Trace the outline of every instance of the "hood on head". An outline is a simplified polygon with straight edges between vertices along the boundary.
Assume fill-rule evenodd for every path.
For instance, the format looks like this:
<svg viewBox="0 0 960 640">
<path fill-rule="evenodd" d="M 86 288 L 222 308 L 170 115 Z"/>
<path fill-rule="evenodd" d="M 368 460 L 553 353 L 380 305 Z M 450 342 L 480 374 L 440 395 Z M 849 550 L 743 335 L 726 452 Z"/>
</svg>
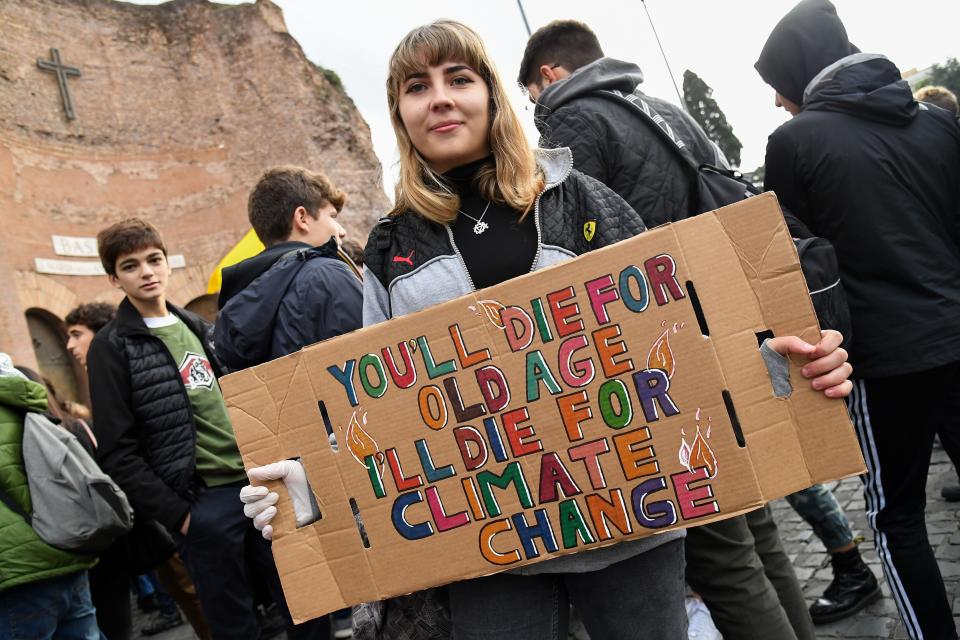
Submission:
<svg viewBox="0 0 960 640">
<path fill-rule="evenodd" d="M 537 120 L 564 104 L 580 96 L 600 90 L 617 90 L 627 93 L 633 92 L 637 86 L 643 82 L 643 73 L 637 65 L 612 58 L 604 57 L 578 69 L 566 78 L 550 85 L 542 92 L 537 102 L 535 113 Z"/>
<path fill-rule="evenodd" d="M 823 69 L 843 58 L 859 52 L 858 48 L 850 43 L 844 25 L 840 20 L 833 4 L 827 0 L 803 0 L 778 22 L 765 44 L 755 67 L 765 82 L 770 85 L 781 95 L 798 105 L 803 105 L 804 89 Z"/>
</svg>

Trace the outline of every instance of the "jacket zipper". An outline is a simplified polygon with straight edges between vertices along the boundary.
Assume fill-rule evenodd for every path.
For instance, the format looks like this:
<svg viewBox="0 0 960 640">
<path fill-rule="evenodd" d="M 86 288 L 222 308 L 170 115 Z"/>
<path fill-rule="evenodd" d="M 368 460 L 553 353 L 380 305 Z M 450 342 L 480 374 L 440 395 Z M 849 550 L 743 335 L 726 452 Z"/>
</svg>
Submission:
<svg viewBox="0 0 960 640">
<path fill-rule="evenodd" d="M 544 193 L 561 184 L 568 178 L 572 169 L 572 164 L 566 170 L 562 177 L 556 182 L 545 187 L 538 195 L 535 200 L 534 211 L 534 222 L 537 234 L 537 249 L 533 260 L 529 272 L 534 272 L 542 251 L 542 235 L 540 219 L 540 200 Z M 452 230 L 449 224 L 444 224 L 450 242 L 454 252 L 463 268 L 472 291 L 476 291 L 476 288 L 471 277 L 464 260 L 455 242 Z"/>
<path fill-rule="evenodd" d="M 453 250 L 465 272 L 465 273 L 472 292 L 477 290 L 467 268 L 464 260 L 455 242 L 452 230 L 448 224 L 443 224 L 446 230 Z"/>
<path fill-rule="evenodd" d="M 563 183 L 569 176 L 572 169 L 572 163 L 570 163 L 561 178 L 556 182 L 545 187 L 538 195 L 535 201 L 534 212 L 534 220 L 537 233 L 537 250 L 529 272 L 533 272 L 535 269 L 542 251 L 542 234 L 540 220 L 540 201 L 542 196 L 549 190 Z"/>
</svg>

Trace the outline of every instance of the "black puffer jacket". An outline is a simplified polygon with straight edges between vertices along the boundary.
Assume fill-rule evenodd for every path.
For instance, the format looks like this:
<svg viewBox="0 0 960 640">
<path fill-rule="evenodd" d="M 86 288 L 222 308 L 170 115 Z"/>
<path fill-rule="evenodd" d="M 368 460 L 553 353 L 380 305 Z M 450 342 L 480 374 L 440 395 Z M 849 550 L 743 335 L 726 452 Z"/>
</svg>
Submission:
<svg viewBox="0 0 960 640">
<path fill-rule="evenodd" d="M 642 72 L 636 65 L 611 58 L 601 58 L 577 70 L 567 78 L 551 85 L 540 95 L 534 118 L 541 135 L 541 147 L 570 147 L 576 169 L 595 178 L 612 189 L 631 205 L 649 227 L 686 218 L 689 212 L 690 177 L 688 169 L 682 165 L 676 155 L 635 111 L 631 105 L 614 101 L 597 93 L 602 90 L 617 90 L 627 94 L 636 93 L 662 116 L 699 162 L 724 167 L 726 162 L 697 123 L 679 107 L 640 92 L 639 87 L 643 80 Z"/>
<path fill-rule="evenodd" d="M 118 307 L 116 318 L 97 333 L 91 344 L 87 360 L 94 423 L 99 444 L 97 455 L 100 466 L 126 493 L 133 507 L 142 518 L 156 520 L 172 531 L 178 530 L 189 509 L 190 504 L 203 485 L 195 470 L 196 426 L 190 402 L 176 363 L 163 342 L 150 333 L 139 313 L 125 298 Z M 223 373 L 209 338 L 212 327 L 198 316 L 168 303 L 169 311 L 179 317 L 200 340 L 216 375 Z"/>
<path fill-rule="evenodd" d="M 301 242 L 284 242 L 269 248 L 260 254 L 224 270 L 219 303 L 221 310 L 216 321 L 215 340 L 221 360 L 232 369 L 246 368 L 292 353 L 304 347 L 360 328 L 362 320 L 362 290 L 360 280 L 338 256 L 338 245 L 334 238 L 323 246 L 313 247 Z"/>
<path fill-rule="evenodd" d="M 881 55 L 843 52 L 853 51 L 831 4 L 823 0 L 807 0 L 790 13 L 777 26 L 756 66 L 766 81 L 784 96 L 801 96 L 802 112 L 771 134 L 767 148 L 765 185 L 815 233 L 834 244 L 852 315 L 854 340 L 851 353 L 856 375 L 868 378 L 896 375 L 925 370 L 960 360 L 960 126 L 946 111 L 916 103 L 896 66 Z M 835 59 L 823 58 L 823 51 L 834 51 Z"/>
</svg>

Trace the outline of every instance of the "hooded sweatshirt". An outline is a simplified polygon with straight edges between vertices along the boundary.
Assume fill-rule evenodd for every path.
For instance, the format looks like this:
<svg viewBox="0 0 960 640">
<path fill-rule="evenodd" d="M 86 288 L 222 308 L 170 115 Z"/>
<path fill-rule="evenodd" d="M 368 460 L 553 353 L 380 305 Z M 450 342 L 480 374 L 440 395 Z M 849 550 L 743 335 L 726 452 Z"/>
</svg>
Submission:
<svg viewBox="0 0 960 640">
<path fill-rule="evenodd" d="M 799 106 L 803 103 L 804 90 L 812 79 L 823 69 L 840 59 L 859 52 L 858 48 L 849 42 L 845 28 L 838 16 L 835 7 L 827 0 L 803 0 L 792 9 L 774 28 L 763 49 L 755 67 L 765 82 L 783 96 Z"/>
<path fill-rule="evenodd" d="M 843 284 L 849 300 L 853 324 L 851 359 L 856 377 L 872 378 L 919 372 L 960 360 L 960 126 L 945 111 L 917 103 L 895 65 L 881 55 L 859 53 L 850 43 L 832 5 L 825 0 L 805 0 L 779 22 L 764 47 L 755 68 L 780 93 L 801 106 L 801 112 L 770 135 L 767 148 L 765 185 L 816 234 L 831 240 L 837 251 Z"/>
<path fill-rule="evenodd" d="M 547 87 L 539 97 L 535 113 L 535 122 L 541 134 L 540 145 L 544 147 L 570 147 L 575 168 L 607 185 L 631 205 L 649 227 L 685 218 L 689 214 L 691 183 L 689 170 L 642 117 L 631 104 L 598 94 L 602 89 L 637 95 L 662 116 L 700 163 L 725 166 L 723 156 L 695 121 L 685 111 L 670 103 L 644 94 L 638 89 L 644 77 L 638 65 L 606 57 L 579 68 L 568 77 Z"/>
<path fill-rule="evenodd" d="M 321 247 L 312 247 L 302 242 L 287 242 L 272 246 L 259 254 L 224 271 L 219 303 L 220 308 L 215 329 L 215 342 L 219 357 L 232 369 L 250 367 L 291 353 L 311 344 L 352 331 L 362 326 L 362 283 L 338 256 L 336 239 L 332 239 Z"/>
</svg>

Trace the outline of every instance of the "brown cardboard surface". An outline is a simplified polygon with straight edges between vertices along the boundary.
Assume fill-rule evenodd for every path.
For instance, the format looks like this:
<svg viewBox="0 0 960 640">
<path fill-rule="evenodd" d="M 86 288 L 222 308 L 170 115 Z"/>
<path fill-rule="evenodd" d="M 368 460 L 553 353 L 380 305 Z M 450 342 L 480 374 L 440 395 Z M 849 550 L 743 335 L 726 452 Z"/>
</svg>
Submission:
<svg viewBox="0 0 960 640">
<path fill-rule="evenodd" d="M 296 354 L 223 378 L 222 386 L 247 468 L 300 456 L 321 508 L 322 519 L 297 530 L 290 501 L 281 485 L 273 549 L 293 618 L 303 621 L 343 607 L 596 548 L 674 528 L 694 526 L 733 515 L 816 483 L 863 472 L 863 461 L 843 403 L 813 391 L 791 363 L 792 395 L 777 399 L 758 349 L 757 333 L 768 330 L 816 341 L 819 331 L 793 245 L 773 195 L 765 195 L 679 223 L 411 315 L 312 346 Z M 339 447 L 332 450 L 318 402 L 322 402 Z M 521 540 L 521 529 L 538 524 L 546 535 Z M 509 330 L 532 326 L 532 335 Z"/>
</svg>

